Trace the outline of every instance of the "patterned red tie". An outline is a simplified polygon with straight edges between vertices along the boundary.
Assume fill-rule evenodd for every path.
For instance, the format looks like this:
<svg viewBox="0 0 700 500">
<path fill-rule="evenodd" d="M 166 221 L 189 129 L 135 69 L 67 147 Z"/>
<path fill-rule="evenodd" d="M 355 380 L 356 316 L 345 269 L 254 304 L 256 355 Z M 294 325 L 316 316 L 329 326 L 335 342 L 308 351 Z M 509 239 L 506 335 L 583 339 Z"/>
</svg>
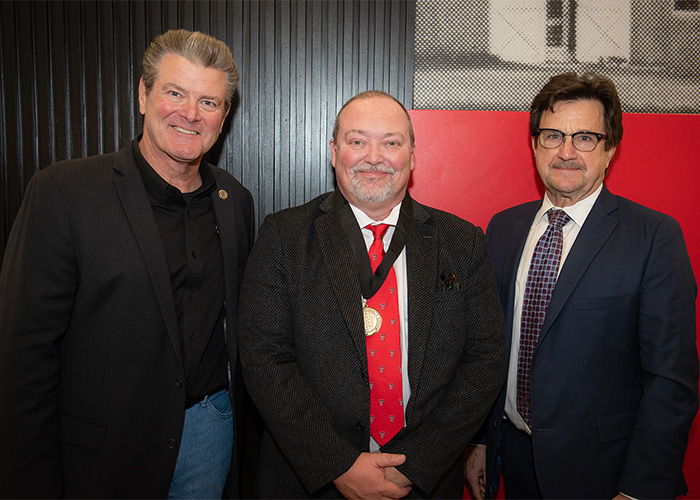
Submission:
<svg viewBox="0 0 700 500">
<path fill-rule="evenodd" d="M 518 412 L 529 427 L 531 423 L 530 372 L 533 353 L 535 349 L 557 278 L 561 258 L 563 238 L 563 226 L 571 220 L 563 210 L 551 209 L 547 212 L 549 223 L 547 229 L 537 243 L 532 258 L 528 272 L 522 308 L 521 329 L 518 363 L 517 394 L 516 404 Z"/>
<path fill-rule="evenodd" d="M 370 391 L 370 433 L 380 446 L 384 446 L 404 425 L 401 366 L 400 327 L 396 275 L 392 266 L 386 279 L 377 293 L 367 301 L 366 306 L 376 309 L 381 316 L 381 325 L 378 332 L 366 338 L 366 342 Z M 369 254 L 372 270 L 375 271 L 384 256 L 384 250 L 382 240 L 389 226 L 384 224 L 366 226 L 374 233 L 374 240 L 369 249 Z"/>
</svg>

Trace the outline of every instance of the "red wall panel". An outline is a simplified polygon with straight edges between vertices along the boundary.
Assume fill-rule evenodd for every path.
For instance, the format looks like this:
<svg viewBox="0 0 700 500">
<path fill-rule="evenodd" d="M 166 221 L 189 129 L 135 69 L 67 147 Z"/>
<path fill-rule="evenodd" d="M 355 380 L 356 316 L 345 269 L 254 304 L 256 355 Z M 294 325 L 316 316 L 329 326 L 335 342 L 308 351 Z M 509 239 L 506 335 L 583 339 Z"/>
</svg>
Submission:
<svg viewBox="0 0 700 500">
<path fill-rule="evenodd" d="M 519 112 L 410 110 L 416 138 L 416 164 L 409 189 L 413 197 L 420 202 L 455 213 L 485 229 L 492 215 L 510 206 L 543 197 L 543 189 L 536 172 L 531 151 L 528 127 L 528 113 Z M 700 115 L 623 114 L 624 135 L 605 182 L 612 192 L 674 217 L 682 227 L 696 276 L 700 266 L 700 205 L 696 195 L 700 179 Z M 690 492 L 687 498 L 700 498 L 700 418 L 696 418 L 691 433 L 684 469 Z"/>
</svg>

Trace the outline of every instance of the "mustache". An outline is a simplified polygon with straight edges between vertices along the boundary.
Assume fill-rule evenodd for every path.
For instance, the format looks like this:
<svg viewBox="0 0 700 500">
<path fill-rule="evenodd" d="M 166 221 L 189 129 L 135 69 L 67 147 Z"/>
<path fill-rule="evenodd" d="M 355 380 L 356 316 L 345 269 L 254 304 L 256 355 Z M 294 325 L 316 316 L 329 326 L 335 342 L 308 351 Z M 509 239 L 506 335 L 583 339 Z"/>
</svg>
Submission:
<svg viewBox="0 0 700 500">
<path fill-rule="evenodd" d="M 396 172 L 396 169 L 392 167 L 383 165 L 359 165 L 352 168 L 352 173 L 367 172 L 377 172 L 393 174 Z"/>
<path fill-rule="evenodd" d="M 581 163 L 577 162 L 573 160 L 565 160 L 552 163 L 552 167 L 556 168 L 569 169 L 574 169 L 585 170 L 585 166 Z"/>
</svg>

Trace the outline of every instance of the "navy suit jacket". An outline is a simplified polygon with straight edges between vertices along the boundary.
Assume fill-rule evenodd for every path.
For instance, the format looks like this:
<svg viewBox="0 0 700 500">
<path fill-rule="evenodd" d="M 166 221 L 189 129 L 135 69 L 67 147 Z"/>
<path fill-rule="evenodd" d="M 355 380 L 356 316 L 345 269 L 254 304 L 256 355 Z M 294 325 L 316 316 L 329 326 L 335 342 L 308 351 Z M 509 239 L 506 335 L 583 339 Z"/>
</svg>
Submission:
<svg viewBox="0 0 700 500">
<path fill-rule="evenodd" d="M 535 469 L 544 498 L 612 498 L 620 491 L 637 498 L 670 498 L 686 492 L 682 469 L 690 426 L 698 407 L 698 360 L 696 346 L 695 302 L 697 287 L 681 230 L 676 220 L 615 195 L 603 187 L 561 270 L 531 364 L 532 437 Z M 509 340 L 512 335 L 515 279 L 525 241 L 541 201 L 534 201 L 497 213 L 488 225 L 487 238 L 505 315 Z M 505 388 L 486 423 L 487 465 L 487 485 L 492 483 L 499 430 L 504 412 Z"/>
<path fill-rule="evenodd" d="M 117 153 L 61 162 L 40 171 L 32 178 L 8 242 L 0 283 L 0 497 L 68 497 L 155 498 L 167 496 L 177 457 L 185 410 L 184 369 L 172 287 L 164 250 L 143 181 L 129 145 Z M 253 237 L 251 193 L 227 173 L 210 165 L 218 186 L 211 196 L 221 240 L 226 299 L 227 347 L 233 366 L 237 361 L 236 312 L 239 284 Z M 228 495 L 238 496 L 237 461 L 234 454 Z M 238 418 L 242 407 L 234 402 L 234 412 Z"/>
</svg>

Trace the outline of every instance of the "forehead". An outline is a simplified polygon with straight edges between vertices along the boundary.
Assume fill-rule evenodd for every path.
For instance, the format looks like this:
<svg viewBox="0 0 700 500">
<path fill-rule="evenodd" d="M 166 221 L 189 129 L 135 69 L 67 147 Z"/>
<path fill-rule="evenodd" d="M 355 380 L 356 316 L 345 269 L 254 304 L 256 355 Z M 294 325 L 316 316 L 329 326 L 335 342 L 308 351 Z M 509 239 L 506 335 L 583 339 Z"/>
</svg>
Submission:
<svg viewBox="0 0 700 500">
<path fill-rule="evenodd" d="M 357 99 L 348 104 L 339 117 L 339 129 L 342 134 L 350 130 L 368 131 L 377 131 L 385 133 L 400 133 L 408 136 L 408 119 L 401 106 L 392 99 L 380 95 L 366 98 Z"/>
<path fill-rule="evenodd" d="M 166 53 L 162 57 L 157 70 L 156 79 L 178 84 L 191 83 L 192 85 L 211 86 L 215 86 L 226 85 L 226 75 L 224 71 L 209 67 L 205 67 L 182 56 L 171 53 Z"/>
<path fill-rule="evenodd" d="M 193 67 L 201 67 L 186 58 L 180 55 L 172 53 L 164 53 L 160 60 L 157 67 L 157 76 L 162 76 L 163 74 L 176 73 L 183 70 L 187 70 Z"/>
<path fill-rule="evenodd" d="M 592 131 L 592 127 L 602 127 L 604 124 L 604 109 L 602 104 L 599 100 L 584 99 L 586 100 L 562 101 L 556 102 L 553 106 L 553 111 L 547 110 L 543 113 L 540 122 L 540 128 L 559 128 L 574 127 L 578 130 L 588 130 Z"/>
</svg>

